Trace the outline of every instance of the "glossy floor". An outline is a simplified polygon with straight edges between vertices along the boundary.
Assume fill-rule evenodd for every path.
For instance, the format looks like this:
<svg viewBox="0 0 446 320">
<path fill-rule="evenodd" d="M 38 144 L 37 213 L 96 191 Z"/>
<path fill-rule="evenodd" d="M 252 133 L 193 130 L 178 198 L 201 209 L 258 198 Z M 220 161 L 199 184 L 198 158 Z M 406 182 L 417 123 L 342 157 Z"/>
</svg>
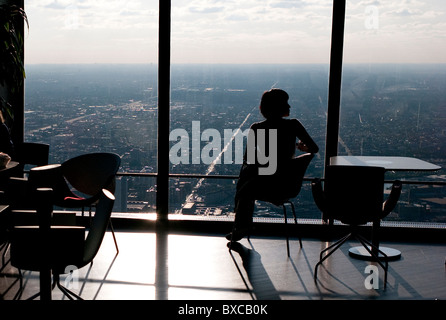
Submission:
<svg viewBox="0 0 446 320">
<path fill-rule="evenodd" d="M 250 242 L 244 239 L 230 254 L 227 247 L 227 242 L 222 235 L 159 234 L 151 232 L 116 232 L 120 251 L 117 255 L 111 234 L 107 233 L 102 246 L 93 264 L 80 269 L 70 283 L 72 290 L 88 300 L 138 300 L 143 299 L 196 300 L 289 299 L 320 300 L 345 299 L 349 300 L 364 299 L 384 300 L 393 299 L 425 300 L 446 299 L 446 272 L 445 268 L 446 244 L 384 243 L 402 252 L 402 259 L 389 263 L 387 289 L 383 285 L 384 271 L 378 266 L 379 288 L 367 288 L 371 273 L 365 269 L 374 263 L 350 258 L 347 249 L 358 244 L 352 241 L 346 244 L 319 268 L 317 282 L 313 277 L 320 250 L 326 247 L 328 243 L 315 239 L 303 239 L 303 249 L 296 239 L 291 240 L 291 257 L 287 257 L 285 239 L 252 238 Z M 9 264 L 0 273 L 0 292 L 5 300 L 11 300 L 19 288 L 16 269 Z M 25 289 L 22 300 L 39 291 L 38 272 L 24 272 Z M 56 287 L 52 293 L 52 299 L 66 299 Z M 67 279 L 62 275 L 62 283 Z"/>
</svg>

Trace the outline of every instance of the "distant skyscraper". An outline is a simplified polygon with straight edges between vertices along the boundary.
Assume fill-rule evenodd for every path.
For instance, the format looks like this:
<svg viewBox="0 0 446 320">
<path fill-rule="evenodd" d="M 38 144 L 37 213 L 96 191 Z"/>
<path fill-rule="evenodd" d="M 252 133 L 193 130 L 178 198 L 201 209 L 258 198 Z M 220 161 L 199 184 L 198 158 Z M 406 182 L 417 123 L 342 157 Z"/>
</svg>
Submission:
<svg viewBox="0 0 446 320">
<path fill-rule="evenodd" d="M 116 179 L 115 204 L 114 210 L 120 212 L 127 212 L 127 201 L 128 187 L 127 178 L 125 177 L 121 177 Z"/>
</svg>

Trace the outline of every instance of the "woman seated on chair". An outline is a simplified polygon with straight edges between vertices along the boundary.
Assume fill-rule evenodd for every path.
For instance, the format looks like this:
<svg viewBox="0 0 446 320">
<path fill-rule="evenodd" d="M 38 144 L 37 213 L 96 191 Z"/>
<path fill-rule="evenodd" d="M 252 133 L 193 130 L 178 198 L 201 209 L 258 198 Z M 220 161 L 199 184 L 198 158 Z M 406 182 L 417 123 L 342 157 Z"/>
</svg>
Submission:
<svg viewBox="0 0 446 320">
<path fill-rule="evenodd" d="M 237 185 L 235 199 L 235 219 L 233 231 L 226 236 L 227 240 L 238 241 L 248 234 L 252 222 L 255 200 L 265 198 L 274 198 L 274 195 L 280 195 L 286 183 L 291 161 L 295 156 L 296 148 L 303 152 L 310 153 L 317 153 L 319 149 L 298 119 L 283 119 L 289 116 L 290 107 L 288 103 L 289 95 L 281 89 L 272 89 L 263 93 L 260 104 L 260 112 L 266 120 L 251 125 L 247 145 L 244 156 L 244 160 Z"/>
</svg>

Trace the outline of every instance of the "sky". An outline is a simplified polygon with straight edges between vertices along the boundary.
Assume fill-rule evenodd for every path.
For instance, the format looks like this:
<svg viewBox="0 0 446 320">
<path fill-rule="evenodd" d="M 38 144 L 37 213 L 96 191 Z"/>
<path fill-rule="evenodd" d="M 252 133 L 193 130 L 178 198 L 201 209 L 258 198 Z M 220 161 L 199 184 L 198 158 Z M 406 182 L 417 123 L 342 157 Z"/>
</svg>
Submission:
<svg viewBox="0 0 446 320">
<path fill-rule="evenodd" d="M 329 63 L 331 32 L 332 0 L 172 0 L 172 63 Z M 158 0 L 25 0 L 25 8 L 29 21 L 29 29 L 25 38 L 25 62 L 29 64 L 48 63 L 156 63 L 158 47 Z M 344 57 L 345 63 L 446 63 L 446 0 L 347 0 Z"/>
</svg>

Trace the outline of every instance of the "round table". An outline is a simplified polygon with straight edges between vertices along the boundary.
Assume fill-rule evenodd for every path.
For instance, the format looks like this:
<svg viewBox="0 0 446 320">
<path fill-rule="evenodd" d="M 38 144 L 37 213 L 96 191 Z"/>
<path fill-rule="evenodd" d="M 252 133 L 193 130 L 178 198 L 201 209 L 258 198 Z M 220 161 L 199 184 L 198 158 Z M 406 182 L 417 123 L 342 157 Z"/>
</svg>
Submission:
<svg viewBox="0 0 446 320">
<path fill-rule="evenodd" d="M 372 255 L 367 251 L 367 249 L 362 246 L 358 246 L 350 249 L 349 250 L 349 254 L 351 257 L 363 260 L 373 261 L 374 259 Z M 386 259 L 387 261 L 391 261 L 400 259 L 401 257 L 401 252 L 398 250 L 393 248 L 385 247 L 380 246 L 379 249 L 380 250 L 386 254 L 386 256 L 385 256 L 380 253 L 379 252 L 378 258 L 382 259 Z"/>
</svg>

